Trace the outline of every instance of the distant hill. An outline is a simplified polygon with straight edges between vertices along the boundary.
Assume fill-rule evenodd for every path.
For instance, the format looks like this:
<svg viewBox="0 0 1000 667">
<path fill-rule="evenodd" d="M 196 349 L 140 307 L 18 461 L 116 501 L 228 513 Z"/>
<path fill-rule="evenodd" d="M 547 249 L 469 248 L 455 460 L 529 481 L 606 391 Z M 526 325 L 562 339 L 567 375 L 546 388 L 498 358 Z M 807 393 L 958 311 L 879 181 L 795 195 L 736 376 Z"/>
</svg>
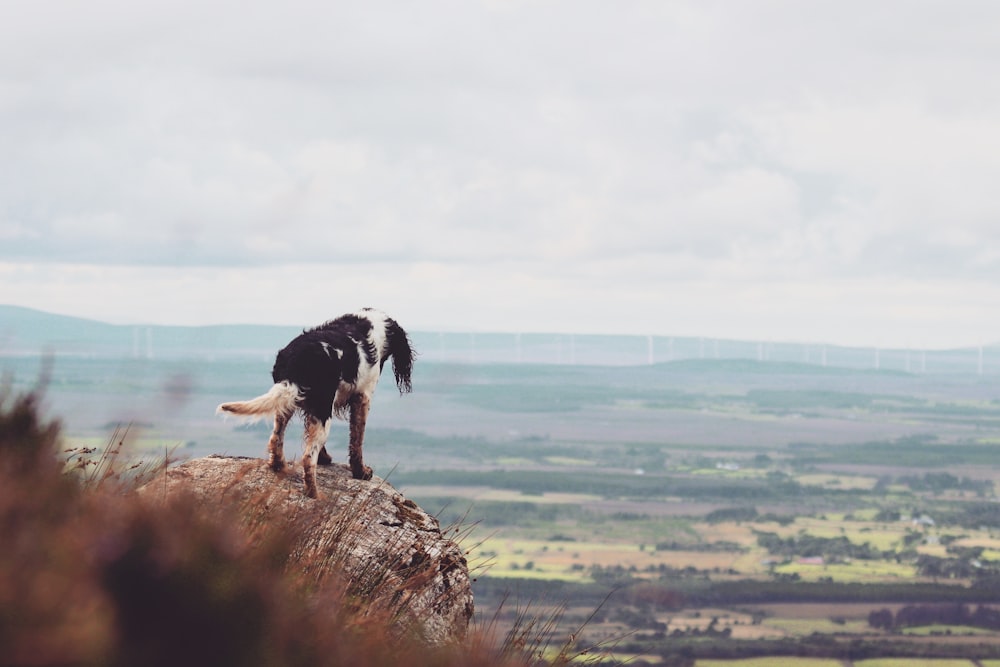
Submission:
<svg viewBox="0 0 1000 667">
<path fill-rule="evenodd" d="M 797 372 L 838 369 L 914 373 L 1000 374 L 1000 346 L 930 351 L 895 349 L 854 348 L 812 343 L 788 343 L 688 337 L 530 333 L 469 333 L 410 331 L 411 336 L 422 360 L 456 363 L 512 363 L 611 366 L 637 366 L 667 364 L 675 371 L 698 372 L 724 371 L 750 373 L 773 372 Z M 192 327 L 148 325 L 118 325 L 0 304 L 0 356 L 35 356 L 43 354 L 119 358 L 195 359 L 272 359 L 275 352 L 301 331 L 302 326 L 228 325 Z"/>
<path fill-rule="evenodd" d="M 271 355 L 302 329 L 297 327 L 245 325 L 222 325 L 201 327 L 116 325 L 85 319 L 48 313 L 21 307 L 0 305 L 0 355 L 24 356 L 51 353 L 62 355 L 107 357 L 166 358 L 232 357 Z"/>
</svg>

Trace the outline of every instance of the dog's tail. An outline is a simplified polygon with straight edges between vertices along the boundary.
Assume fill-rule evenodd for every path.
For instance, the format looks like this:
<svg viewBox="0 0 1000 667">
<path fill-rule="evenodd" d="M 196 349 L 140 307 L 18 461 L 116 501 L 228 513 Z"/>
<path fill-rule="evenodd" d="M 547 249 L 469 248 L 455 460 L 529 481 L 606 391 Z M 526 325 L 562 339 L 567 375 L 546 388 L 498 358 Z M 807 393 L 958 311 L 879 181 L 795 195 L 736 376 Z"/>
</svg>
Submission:
<svg viewBox="0 0 1000 667">
<path fill-rule="evenodd" d="M 301 398 L 300 388 L 295 384 L 287 381 L 276 383 L 267 393 L 248 401 L 224 403 L 218 406 L 216 413 L 225 413 L 252 418 L 259 418 L 280 413 L 292 414 Z"/>
</svg>

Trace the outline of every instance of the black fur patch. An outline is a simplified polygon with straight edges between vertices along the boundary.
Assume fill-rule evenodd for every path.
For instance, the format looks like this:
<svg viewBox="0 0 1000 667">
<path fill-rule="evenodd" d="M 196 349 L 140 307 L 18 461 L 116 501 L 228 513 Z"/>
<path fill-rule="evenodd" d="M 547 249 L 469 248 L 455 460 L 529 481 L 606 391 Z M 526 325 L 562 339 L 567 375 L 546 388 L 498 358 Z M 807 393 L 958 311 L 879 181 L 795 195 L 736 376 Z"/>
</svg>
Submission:
<svg viewBox="0 0 1000 667">
<path fill-rule="evenodd" d="M 372 323 L 369 319 L 353 314 L 348 314 L 327 322 L 307 332 L 311 333 L 323 331 L 345 335 L 355 343 L 361 345 L 369 364 L 374 365 L 378 357 L 374 344 L 369 338 L 372 328 Z"/>
</svg>

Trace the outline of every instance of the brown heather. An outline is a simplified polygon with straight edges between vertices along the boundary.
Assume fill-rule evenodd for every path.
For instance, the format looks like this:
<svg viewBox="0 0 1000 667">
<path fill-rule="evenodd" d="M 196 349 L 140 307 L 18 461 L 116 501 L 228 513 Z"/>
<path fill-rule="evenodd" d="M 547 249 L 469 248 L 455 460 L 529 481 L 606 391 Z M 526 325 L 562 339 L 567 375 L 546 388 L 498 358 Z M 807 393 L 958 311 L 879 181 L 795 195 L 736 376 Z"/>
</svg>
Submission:
<svg viewBox="0 0 1000 667">
<path fill-rule="evenodd" d="M 323 563 L 290 560 L 298 532 L 311 528 L 305 520 L 273 520 L 263 495 L 233 503 L 211 503 L 187 493 L 136 493 L 143 483 L 154 489 L 165 465 L 130 464 L 121 454 L 126 433 L 115 433 L 105 451 L 61 450 L 60 425 L 41 416 L 38 393 L 14 395 L 8 386 L 0 390 L 0 665 L 157 665 L 324 666 L 515 666 L 539 664 L 543 647 L 532 636 L 533 621 L 526 619 L 506 641 L 496 642 L 487 628 L 472 631 L 464 639 L 433 645 L 399 627 L 408 594 L 428 573 L 415 566 L 410 579 L 391 580 L 379 566 L 338 576 L 338 554 L 325 553 Z M 571 659 L 571 643 L 544 664 L 565 664 Z"/>
</svg>

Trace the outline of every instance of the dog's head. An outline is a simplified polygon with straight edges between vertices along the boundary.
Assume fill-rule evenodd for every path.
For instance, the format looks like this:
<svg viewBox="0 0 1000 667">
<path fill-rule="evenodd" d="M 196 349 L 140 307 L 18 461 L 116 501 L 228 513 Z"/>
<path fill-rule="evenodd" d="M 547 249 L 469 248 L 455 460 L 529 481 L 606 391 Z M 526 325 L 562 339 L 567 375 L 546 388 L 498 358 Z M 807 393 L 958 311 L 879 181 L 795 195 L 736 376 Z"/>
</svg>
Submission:
<svg viewBox="0 0 1000 667">
<path fill-rule="evenodd" d="M 386 318 L 386 337 L 390 355 L 392 359 L 393 369 L 397 385 L 401 394 L 412 391 L 411 377 L 412 367 L 416 357 L 416 353 L 404 329 L 391 318 Z"/>
</svg>

